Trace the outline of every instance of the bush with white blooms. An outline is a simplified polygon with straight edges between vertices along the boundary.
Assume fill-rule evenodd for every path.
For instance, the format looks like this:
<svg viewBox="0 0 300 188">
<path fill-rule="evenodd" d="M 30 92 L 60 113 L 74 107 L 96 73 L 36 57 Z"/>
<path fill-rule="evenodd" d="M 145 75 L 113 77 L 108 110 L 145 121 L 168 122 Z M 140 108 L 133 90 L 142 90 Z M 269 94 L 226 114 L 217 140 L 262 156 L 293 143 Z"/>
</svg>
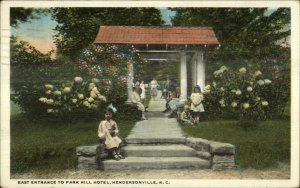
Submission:
<svg viewBox="0 0 300 188">
<path fill-rule="evenodd" d="M 234 118 L 238 117 L 240 121 L 242 126 L 248 126 L 252 123 L 257 121 L 266 119 L 266 114 L 269 108 L 270 99 L 264 98 L 271 87 L 273 81 L 269 78 L 266 78 L 260 70 L 249 70 L 245 67 L 241 67 L 236 70 L 231 69 L 223 65 L 220 69 L 215 71 L 213 80 L 205 86 L 204 91 L 205 99 L 204 103 L 207 113 L 213 117 L 219 116 L 220 117 L 227 117 Z"/>
<path fill-rule="evenodd" d="M 46 112 L 50 114 L 62 114 L 75 112 L 86 111 L 93 111 L 97 110 L 102 102 L 106 102 L 106 97 L 100 94 L 99 89 L 98 91 L 99 85 L 98 87 L 99 80 L 95 78 L 89 81 L 84 81 L 82 77 L 78 76 L 74 78 L 73 82 L 68 81 L 58 86 L 55 86 L 51 84 L 45 84 L 44 88 L 45 92 L 44 96 L 39 98 L 39 102 L 46 106 Z"/>
</svg>

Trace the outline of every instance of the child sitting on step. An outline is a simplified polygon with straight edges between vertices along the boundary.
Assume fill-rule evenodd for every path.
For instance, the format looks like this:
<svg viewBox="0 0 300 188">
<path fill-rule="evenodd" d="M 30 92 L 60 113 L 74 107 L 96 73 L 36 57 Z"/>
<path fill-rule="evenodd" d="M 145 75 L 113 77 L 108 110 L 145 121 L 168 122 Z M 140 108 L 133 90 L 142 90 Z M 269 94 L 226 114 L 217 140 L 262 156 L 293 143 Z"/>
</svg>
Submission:
<svg viewBox="0 0 300 188">
<path fill-rule="evenodd" d="M 184 111 L 181 113 L 180 118 L 181 123 L 185 124 L 186 125 L 195 125 L 195 121 L 191 115 L 190 113 L 190 109 L 189 105 L 185 105 L 184 107 Z"/>
<path fill-rule="evenodd" d="M 98 130 L 98 137 L 104 142 L 106 149 L 108 149 L 112 155 L 115 160 L 117 160 L 124 159 L 124 158 L 120 153 L 120 145 L 122 141 L 118 136 L 119 131 L 116 122 L 112 120 L 112 116 L 114 112 L 114 110 L 113 109 L 108 107 L 106 110 L 105 115 L 105 120 L 102 120 L 99 125 Z"/>
</svg>

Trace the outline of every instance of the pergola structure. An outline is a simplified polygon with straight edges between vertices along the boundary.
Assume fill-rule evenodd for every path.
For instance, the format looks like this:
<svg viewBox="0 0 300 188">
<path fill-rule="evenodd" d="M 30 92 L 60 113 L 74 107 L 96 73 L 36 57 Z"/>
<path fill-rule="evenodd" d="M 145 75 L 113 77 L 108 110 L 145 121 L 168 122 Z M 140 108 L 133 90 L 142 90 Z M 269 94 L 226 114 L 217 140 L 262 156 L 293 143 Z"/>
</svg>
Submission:
<svg viewBox="0 0 300 188">
<path fill-rule="evenodd" d="M 205 71 L 204 52 L 210 49 L 220 46 L 218 41 L 212 28 L 208 27 L 181 27 L 159 26 L 101 26 L 94 42 L 96 44 L 132 45 L 134 46 L 136 50 L 141 56 L 149 61 L 180 60 L 180 77 L 181 101 L 187 101 L 187 63 L 191 63 L 193 68 L 192 75 L 192 85 L 199 85 L 203 90 L 205 85 Z M 133 68 L 133 62 L 131 62 L 128 68 L 129 72 L 127 79 L 128 93 L 128 102 L 130 102 L 130 97 L 132 93 L 134 75 Z"/>
</svg>

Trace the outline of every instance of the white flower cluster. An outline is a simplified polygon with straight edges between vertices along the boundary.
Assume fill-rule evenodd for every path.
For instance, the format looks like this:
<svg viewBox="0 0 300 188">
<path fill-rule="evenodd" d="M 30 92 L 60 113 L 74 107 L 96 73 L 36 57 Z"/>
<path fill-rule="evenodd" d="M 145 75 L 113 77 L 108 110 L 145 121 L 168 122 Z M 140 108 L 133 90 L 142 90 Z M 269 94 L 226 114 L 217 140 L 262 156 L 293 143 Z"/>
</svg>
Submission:
<svg viewBox="0 0 300 188">
<path fill-rule="evenodd" d="M 222 108 L 223 106 L 223 109 L 226 105 L 225 104 L 225 100 L 223 99 L 222 98 L 219 102 Z"/>
<path fill-rule="evenodd" d="M 39 101 L 42 103 L 52 105 L 54 104 L 54 100 L 52 99 L 48 99 L 44 97 L 39 98 Z"/>
<path fill-rule="evenodd" d="M 249 86 L 248 88 L 247 86 L 247 91 L 250 92 L 254 91 L 253 90 L 253 88 Z"/>
<path fill-rule="evenodd" d="M 256 71 L 255 71 L 253 75 L 255 78 L 263 74 L 262 73 L 262 72 L 258 70 Z"/>
<path fill-rule="evenodd" d="M 66 94 L 70 93 L 71 92 L 71 88 L 70 87 L 66 87 L 63 89 L 63 93 Z"/>
<path fill-rule="evenodd" d="M 83 103 L 84 106 L 88 108 L 97 108 L 98 106 L 96 102 L 98 100 L 103 101 L 107 101 L 106 97 L 100 94 L 100 93 L 98 89 L 95 84 L 96 83 L 100 82 L 100 80 L 95 78 L 94 78 L 90 84 L 89 82 L 89 89 L 90 93 L 89 97 L 87 97 Z M 80 95 L 80 98 L 83 98 L 83 95 Z M 79 98 L 79 95 L 78 96 Z"/>
<path fill-rule="evenodd" d="M 221 68 L 213 73 L 215 77 L 221 76 L 224 72 L 228 70 L 229 69 L 225 66 L 221 66 L 223 67 L 219 67 Z"/>
<path fill-rule="evenodd" d="M 75 83 L 82 83 L 83 81 L 84 80 L 80 77 L 75 77 L 74 80 Z"/>
<path fill-rule="evenodd" d="M 204 88 L 204 89 L 203 93 L 206 94 L 210 93 L 211 91 L 211 86 L 210 85 L 206 85 Z"/>
<path fill-rule="evenodd" d="M 77 104 L 77 107 L 82 104 L 84 106 L 88 108 L 97 108 L 100 101 L 105 101 L 107 100 L 105 96 L 101 95 L 97 87 L 96 88 L 96 83 L 100 83 L 100 80 L 96 78 L 93 78 L 91 83 L 89 83 L 88 88 L 89 96 L 87 93 L 87 95 L 83 93 L 75 93 L 77 88 L 73 89 L 72 90 L 72 87 L 65 86 L 61 91 L 57 90 L 55 90 L 53 85 L 49 84 L 45 84 L 46 94 L 49 94 L 48 95 L 52 94 L 57 100 L 52 99 L 48 99 L 44 97 L 39 98 L 39 101 L 44 104 L 55 106 L 63 104 L 68 106 L 65 106 L 68 111 L 72 111 L 72 107 L 67 105 L 73 104 Z M 82 77 L 78 76 L 74 77 L 74 83 L 77 84 L 87 84 L 87 83 L 83 81 Z M 57 111 L 59 110 L 50 108 L 46 110 L 49 113 L 54 113 L 59 112 Z M 69 85 L 73 82 L 67 82 L 68 86 Z M 64 97 L 57 97 L 62 95 L 63 93 Z M 70 98 L 66 97 L 68 96 L 73 96 Z M 72 103 L 68 103 L 68 101 L 70 102 Z"/>
<path fill-rule="evenodd" d="M 236 106 L 237 108 L 237 103 L 236 102 L 232 102 L 231 105 L 231 107 L 235 108 Z"/>
<path fill-rule="evenodd" d="M 239 73 L 242 74 L 246 74 L 247 71 L 246 68 L 243 67 L 239 69 Z"/>
<path fill-rule="evenodd" d="M 257 82 L 260 86 L 267 85 L 271 84 L 273 82 L 271 80 L 267 79 L 261 80 L 263 79 L 257 81 Z"/>
<path fill-rule="evenodd" d="M 269 104 L 267 101 L 263 101 L 261 102 L 262 106 L 268 106 Z"/>
<path fill-rule="evenodd" d="M 244 109 L 248 109 L 250 107 L 249 103 L 243 103 L 243 107 Z"/>
<path fill-rule="evenodd" d="M 238 96 L 240 96 L 242 93 L 240 89 L 239 89 L 237 90 L 236 90 L 235 94 Z"/>
<path fill-rule="evenodd" d="M 46 90 L 53 90 L 54 87 L 52 87 L 54 86 L 50 84 L 46 84 L 45 86 Z"/>
</svg>

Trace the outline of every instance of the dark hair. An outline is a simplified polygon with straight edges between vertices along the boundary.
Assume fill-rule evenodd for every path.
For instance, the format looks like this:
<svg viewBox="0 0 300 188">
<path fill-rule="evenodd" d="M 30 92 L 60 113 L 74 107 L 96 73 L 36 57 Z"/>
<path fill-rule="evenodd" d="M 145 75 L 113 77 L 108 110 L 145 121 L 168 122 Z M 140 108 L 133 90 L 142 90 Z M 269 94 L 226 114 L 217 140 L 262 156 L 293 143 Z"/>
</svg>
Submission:
<svg viewBox="0 0 300 188">
<path fill-rule="evenodd" d="M 201 89 L 199 85 L 196 85 L 194 88 L 194 93 L 196 88 L 197 89 L 201 92 Z"/>
<path fill-rule="evenodd" d="M 106 108 L 105 112 L 107 113 L 108 112 L 112 114 L 114 114 L 113 109 L 109 108 Z"/>
</svg>

